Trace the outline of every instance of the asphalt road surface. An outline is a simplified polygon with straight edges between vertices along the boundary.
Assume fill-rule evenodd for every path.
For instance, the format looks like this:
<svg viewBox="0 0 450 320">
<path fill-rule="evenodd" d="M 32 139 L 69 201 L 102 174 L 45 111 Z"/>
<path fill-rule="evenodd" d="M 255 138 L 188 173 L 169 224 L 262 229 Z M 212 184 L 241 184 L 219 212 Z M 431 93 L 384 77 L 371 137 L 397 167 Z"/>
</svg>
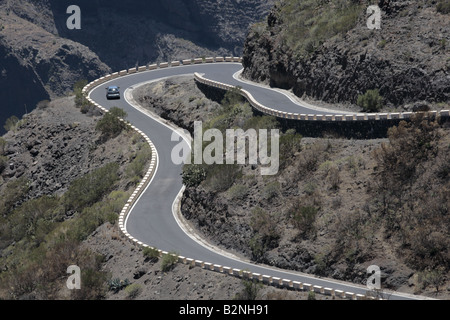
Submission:
<svg viewBox="0 0 450 320">
<path fill-rule="evenodd" d="M 124 109 L 128 115 L 127 120 L 142 131 L 151 139 L 157 150 L 158 155 L 157 170 L 151 182 L 142 194 L 130 212 L 126 220 L 126 230 L 134 237 L 146 244 L 164 251 L 177 253 L 182 256 L 210 263 L 243 270 L 248 270 L 252 272 L 335 289 L 358 294 L 365 294 L 368 290 L 366 286 L 353 284 L 314 276 L 291 271 L 285 271 L 269 267 L 241 261 L 236 258 L 204 245 L 183 231 L 178 222 L 172 209 L 173 203 L 182 188 L 182 165 L 177 165 L 172 162 L 171 155 L 172 149 L 181 142 L 171 140 L 173 130 L 169 127 L 141 112 L 131 105 L 124 97 L 125 90 L 139 84 L 169 77 L 184 75 L 192 75 L 196 72 L 203 74 L 205 78 L 236 86 L 240 86 L 251 93 L 256 100 L 266 106 L 283 111 L 310 114 L 314 114 L 318 112 L 296 104 L 282 93 L 262 87 L 239 81 L 232 76 L 242 69 L 242 65 L 237 63 L 214 63 L 174 67 L 142 72 L 117 78 L 94 88 L 90 93 L 91 99 L 108 109 L 114 106 Z M 122 96 L 120 100 L 107 100 L 105 87 L 111 85 L 119 85 Z M 390 299 L 421 299 L 421 297 L 390 292 L 385 296 Z M 326 114 L 334 114 L 330 111 Z"/>
</svg>

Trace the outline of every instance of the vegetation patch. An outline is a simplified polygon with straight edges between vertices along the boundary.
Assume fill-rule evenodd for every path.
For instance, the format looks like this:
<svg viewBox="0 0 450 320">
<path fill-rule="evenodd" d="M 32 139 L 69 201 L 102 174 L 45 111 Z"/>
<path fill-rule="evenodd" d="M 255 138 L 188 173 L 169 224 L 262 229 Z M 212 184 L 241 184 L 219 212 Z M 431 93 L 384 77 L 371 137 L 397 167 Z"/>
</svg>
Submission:
<svg viewBox="0 0 450 320">
<path fill-rule="evenodd" d="M 175 252 L 170 252 L 162 256 L 161 263 L 161 269 L 163 272 L 167 272 L 173 269 L 178 262 L 178 254 Z"/>
<path fill-rule="evenodd" d="M 81 208 L 89 206 L 100 200 L 103 195 L 108 191 L 112 189 L 115 183 L 119 180 L 118 171 L 119 167 L 117 163 L 110 163 L 78 179 L 73 182 L 64 196 L 63 202 L 68 210 L 78 210 Z"/>
<path fill-rule="evenodd" d="M 86 248 L 82 244 L 98 227 L 106 223 L 115 226 L 120 212 L 131 194 L 132 180 L 141 176 L 152 153 L 141 139 L 135 139 L 126 131 L 117 140 L 129 140 L 130 158 L 124 157 L 125 161 L 107 163 L 96 160 L 92 162 L 97 168 L 91 170 L 86 174 L 70 180 L 63 194 L 33 195 L 28 173 L 23 174 L 18 178 L 5 179 L 0 200 L 0 243 L 2 272 L 0 272 L 0 299 L 103 299 L 112 287 L 110 274 L 101 268 L 105 258 Z M 82 289 L 64 293 L 67 266 L 76 265 L 81 269 Z M 7 143 L 5 139 L 0 138 L 0 158 L 4 154 Z M 97 152 L 96 148 L 89 148 L 89 160 Z M 108 143 L 113 144 L 117 142 L 112 140 Z"/>
<path fill-rule="evenodd" d="M 100 131 L 106 139 L 117 137 L 123 130 L 128 129 L 128 124 L 124 121 L 127 116 L 126 112 L 122 109 L 117 107 L 112 107 L 109 112 L 105 113 L 101 120 L 99 120 L 96 126 L 96 130 Z"/>
<path fill-rule="evenodd" d="M 380 96 L 378 88 L 373 90 L 368 90 L 365 94 L 361 95 L 359 95 L 357 101 L 357 105 L 361 107 L 363 112 L 376 112 L 380 111 L 383 107 L 383 98 Z"/>
<path fill-rule="evenodd" d="M 363 6 L 358 1 L 343 0 L 318 1 L 314 0 L 289 0 L 282 3 L 279 15 L 283 17 L 284 27 L 281 33 L 282 38 L 288 48 L 293 51 L 295 56 L 299 58 L 305 58 L 310 56 L 314 51 L 319 49 L 325 41 L 337 36 L 341 36 L 355 26 L 359 15 L 362 11 Z"/>
</svg>

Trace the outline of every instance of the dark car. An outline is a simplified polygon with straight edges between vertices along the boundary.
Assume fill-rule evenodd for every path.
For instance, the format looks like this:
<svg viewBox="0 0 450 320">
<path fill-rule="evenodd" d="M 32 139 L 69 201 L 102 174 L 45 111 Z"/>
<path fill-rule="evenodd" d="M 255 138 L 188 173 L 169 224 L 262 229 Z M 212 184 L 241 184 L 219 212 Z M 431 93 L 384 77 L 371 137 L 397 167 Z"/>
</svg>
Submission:
<svg viewBox="0 0 450 320">
<path fill-rule="evenodd" d="M 119 87 L 115 86 L 110 86 L 106 88 L 107 92 L 106 93 L 106 98 L 109 99 L 120 99 L 120 94 Z"/>
</svg>

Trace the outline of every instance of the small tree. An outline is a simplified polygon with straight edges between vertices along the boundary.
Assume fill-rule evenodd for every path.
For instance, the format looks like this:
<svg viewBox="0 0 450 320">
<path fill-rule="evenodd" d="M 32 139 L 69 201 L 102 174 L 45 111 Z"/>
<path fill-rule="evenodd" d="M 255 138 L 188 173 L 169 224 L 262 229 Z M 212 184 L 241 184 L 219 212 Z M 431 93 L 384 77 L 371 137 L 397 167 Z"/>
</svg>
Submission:
<svg viewBox="0 0 450 320">
<path fill-rule="evenodd" d="M 361 107 L 364 112 L 377 112 L 382 109 L 383 103 L 383 98 L 380 96 L 378 88 L 373 90 L 367 90 L 365 94 L 361 95 L 359 95 L 357 101 L 357 105 Z"/>
<path fill-rule="evenodd" d="M 161 265 L 161 269 L 164 273 L 165 272 L 172 270 L 177 262 L 178 262 L 178 254 L 174 252 L 168 252 L 170 253 L 166 254 L 162 257 Z"/>
<path fill-rule="evenodd" d="M 229 91 L 227 91 L 224 97 L 221 102 L 222 106 L 226 108 L 224 109 L 230 108 L 242 102 L 243 98 L 241 94 L 241 86 L 240 88 L 239 86 L 234 88 Z"/>
<path fill-rule="evenodd" d="M 292 222 L 297 229 L 305 235 L 309 233 L 313 234 L 315 230 L 314 225 L 318 211 L 317 207 L 309 206 L 304 206 L 298 201 L 290 211 Z"/>
<path fill-rule="evenodd" d="M 82 91 L 83 88 L 87 85 L 88 81 L 83 79 L 78 81 L 74 84 L 75 103 L 77 107 L 81 107 L 86 105 L 88 102 Z"/>
<path fill-rule="evenodd" d="M 110 113 L 114 116 L 122 119 L 126 119 L 127 115 L 127 113 L 122 109 L 118 107 L 115 106 L 111 108 L 109 112 Z"/>
<path fill-rule="evenodd" d="M 107 138 L 111 138 L 115 137 L 121 133 L 128 125 L 123 121 L 127 117 L 127 113 L 123 109 L 116 107 L 112 107 L 109 112 L 106 113 L 100 121 L 96 124 L 96 130 L 101 131 L 103 135 Z"/>
</svg>

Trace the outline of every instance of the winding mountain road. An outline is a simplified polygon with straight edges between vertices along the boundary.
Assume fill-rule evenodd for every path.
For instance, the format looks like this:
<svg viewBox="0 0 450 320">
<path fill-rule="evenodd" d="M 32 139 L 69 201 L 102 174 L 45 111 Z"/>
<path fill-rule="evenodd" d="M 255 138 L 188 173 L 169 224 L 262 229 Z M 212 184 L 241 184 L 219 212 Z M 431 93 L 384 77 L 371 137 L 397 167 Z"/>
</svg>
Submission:
<svg viewBox="0 0 450 320">
<path fill-rule="evenodd" d="M 172 141 L 173 128 L 156 117 L 145 111 L 128 98 L 130 95 L 125 93 L 139 85 L 154 81 L 158 81 L 165 78 L 199 73 L 208 79 L 235 86 L 239 86 L 251 93 L 256 100 L 266 106 L 287 112 L 293 112 L 309 114 L 318 113 L 316 110 L 297 104 L 285 94 L 258 85 L 240 81 L 235 75 L 242 69 L 242 64 L 225 62 L 221 63 L 184 65 L 133 73 L 103 83 L 90 91 L 89 96 L 92 100 L 107 109 L 116 106 L 125 110 L 128 115 L 127 120 L 150 138 L 157 150 L 157 168 L 150 182 L 130 211 L 125 222 L 128 233 L 143 243 L 167 252 L 175 252 L 179 255 L 214 264 L 244 270 L 248 270 L 254 273 L 292 280 L 342 291 L 365 295 L 368 290 L 366 286 L 328 279 L 292 271 L 288 271 L 260 265 L 241 260 L 229 253 L 205 244 L 184 228 L 176 209 L 176 201 L 182 193 L 183 189 L 181 174 L 183 166 L 174 164 L 171 159 L 171 151 L 182 140 Z M 106 100 L 105 87 L 109 85 L 116 85 L 120 87 L 123 95 L 121 100 Z M 386 291 L 385 297 L 391 299 L 423 299 L 425 298 L 406 294 Z M 342 111 L 330 111 L 326 114 L 342 114 Z"/>
</svg>

